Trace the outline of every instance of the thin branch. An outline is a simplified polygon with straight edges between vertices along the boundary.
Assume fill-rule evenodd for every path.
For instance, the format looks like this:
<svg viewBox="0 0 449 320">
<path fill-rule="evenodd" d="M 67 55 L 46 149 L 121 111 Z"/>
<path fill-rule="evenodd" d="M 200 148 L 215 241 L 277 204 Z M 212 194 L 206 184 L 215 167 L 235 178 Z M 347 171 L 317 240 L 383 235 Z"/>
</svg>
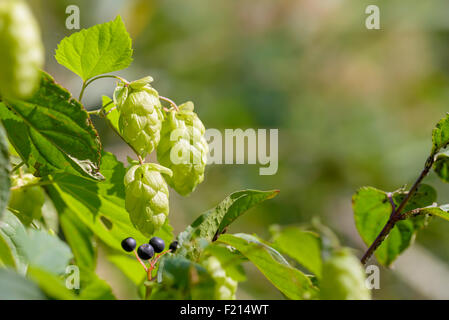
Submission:
<svg viewBox="0 0 449 320">
<path fill-rule="evenodd" d="M 414 194 L 418 188 L 422 181 L 427 175 L 432 167 L 435 160 L 435 155 L 433 152 L 426 160 L 424 168 L 419 176 L 409 191 L 396 209 L 392 206 L 392 213 L 389 219 L 386 224 L 382 230 L 368 249 L 363 256 L 361 260 L 361 264 L 366 264 L 367 261 L 381 244 L 388 235 L 397 222 L 402 219 L 401 212 Z"/>
</svg>

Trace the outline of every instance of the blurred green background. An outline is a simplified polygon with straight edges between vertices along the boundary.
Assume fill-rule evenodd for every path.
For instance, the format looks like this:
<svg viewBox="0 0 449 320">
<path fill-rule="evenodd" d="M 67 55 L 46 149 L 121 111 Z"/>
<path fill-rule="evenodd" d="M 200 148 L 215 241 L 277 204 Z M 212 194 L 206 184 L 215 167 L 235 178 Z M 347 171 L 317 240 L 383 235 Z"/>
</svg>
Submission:
<svg viewBox="0 0 449 320">
<path fill-rule="evenodd" d="M 181 103 L 188 100 L 194 101 L 196 110 L 207 128 L 279 128 L 279 170 L 275 176 L 259 176 L 259 165 L 212 165 L 207 168 L 206 179 L 189 198 L 181 198 L 172 191 L 170 217 L 176 232 L 182 231 L 197 215 L 215 204 L 234 190 L 249 188 L 282 190 L 278 197 L 252 210 L 231 228 L 231 232 L 256 233 L 269 240 L 269 225 L 306 224 L 315 216 L 335 230 L 344 244 L 356 248 L 360 257 L 365 247 L 355 229 L 351 207 L 351 196 L 359 186 L 370 185 L 389 191 L 413 182 L 423 165 L 430 148 L 430 136 L 433 126 L 449 109 L 449 2 L 442 0 L 375 1 L 355 0 L 213 0 L 127 0 L 69 0 L 30 0 L 42 27 L 47 57 L 46 70 L 77 96 L 81 86 L 80 79 L 56 63 L 53 55 L 58 41 L 75 31 L 65 29 L 66 7 L 71 4 L 79 5 L 81 15 L 81 28 L 108 21 L 121 14 L 133 39 L 134 62 L 130 68 L 117 73 L 131 81 L 150 74 L 155 80 L 153 84 L 160 94 Z M 391 271 L 381 267 L 381 286 L 373 292 L 376 299 L 449 298 L 449 224 L 435 221 L 419 234 L 413 247 L 400 257 Z M 282 297 L 258 272 L 248 266 L 248 281 L 241 284 L 238 298 L 256 299 L 260 298 L 277 299 Z M 124 279 L 99 256 L 99 274 L 111 283 L 120 298 L 134 298 Z M 102 94 L 111 96 L 114 86 L 113 80 L 99 80 L 87 90 L 84 102 L 87 107 L 99 106 Z M 128 152 L 99 119 L 96 123 L 106 148 L 125 160 Z M 378 4 L 381 12 L 381 30 L 367 30 L 365 8 L 370 4 Z M 433 173 L 428 179 L 437 186 L 440 202 L 449 202 L 449 186 L 440 183 Z"/>
</svg>

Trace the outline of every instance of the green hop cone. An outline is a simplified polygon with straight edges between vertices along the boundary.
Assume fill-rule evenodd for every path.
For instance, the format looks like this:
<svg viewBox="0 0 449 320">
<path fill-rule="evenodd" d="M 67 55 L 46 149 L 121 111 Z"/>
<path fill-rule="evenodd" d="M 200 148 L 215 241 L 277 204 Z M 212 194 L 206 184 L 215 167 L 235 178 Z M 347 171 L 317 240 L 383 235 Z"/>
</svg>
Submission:
<svg viewBox="0 0 449 320">
<path fill-rule="evenodd" d="M 179 106 L 179 111 L 170 111 L 162 126 L 161 137 L 157 152 L 157 158 L 160 163 L 173 171 L 172 178 L 167 179 L 167 183 L 180 194 L 185 196 L 191 193 L 204 179 L 204 173 L 207 162 L 207 155 L 209 151 L 207 142 L 204 136 L 205 128 L 203 124 L 194 111 L 194 106 L 191 101 Z"/>
<path fill-rule="evenodd" d="M 119 84 L 114 93 L 114 100 L 120 113 L 119 120 L 119 129 L 122 136 L 135 150 L 138 153 L 143 157 L 152 152 L 158 145 L 160 138 L 160 131 L 162 126 L 163 116 L 161 109 L 158 92 L 149 85 L 150 78 L 144 78 L 148 83 L 143 85 L 144 79 L 138 80 L 129 84 Z"/>
<path fill-rule="evenodd" d="M 371 294 L 365 283 L 365 273 L 359 260 L 351 253 L 349 249 L 341 249 L 341 250 L 334 252 L 330 258 L 325 263 L 323 267 L 323 276 L 321 282 L 321 300 L 367 300 L 371 299 Z"/>
<path fill-rule="evenodd" d="M 44 63 L 44 49 L 41 40 L 39 27 L 26 3 L 20 0 L 0 0 L 0 41 L 1 45 L 0 54 L 0 95 L 7 98 L 13 98 L 24 99 L 28 98 L 33 94 L 39 83 L 40 77 L 40 70 Z"/>
<path fill-rule="evenodd" d="M 220 261 L 215 257 L 212 256 L 208 258 L 202 263 L 216 283 L 215 290 L 215 295 L 214 299 L 219 300 L 232 300 L 237 299 L 235 295 L 237 290 L 238 282 L 231 278 L 232 277 L 227 276 L 225 271 L 222 267 Z"/>
<path fill-rule="evenodd" d="M 157 164 L 151 163 L 140 165 L 135 165 L 130 168 L 126 174 L 124 180 L 126 197 L 125 198 L 125 207 L 129 214 L 131 221 L 136 228 L 146 236 L 150 236 L 156 231 L 164 225 L 169 212 L 169 193 L 167 185 L 161 173 L 169 176 L 172 174 L 170 170 Z"/>
<path fill-rule="evenodd" d="M 11 178 L 12 186 L 9 203 L 9 207 L 13 209 L 14 212 L 25 225 L 29 225 L 34 219 L 39 219 L 42 215 L 42 207 L 45 201 L 44 190 L 40 186 L 27 187 L 25 186 L 38 182 L 38 179 L 31 174 L 24 174 L 21 176 L 14 176 Z"/>
</svg>

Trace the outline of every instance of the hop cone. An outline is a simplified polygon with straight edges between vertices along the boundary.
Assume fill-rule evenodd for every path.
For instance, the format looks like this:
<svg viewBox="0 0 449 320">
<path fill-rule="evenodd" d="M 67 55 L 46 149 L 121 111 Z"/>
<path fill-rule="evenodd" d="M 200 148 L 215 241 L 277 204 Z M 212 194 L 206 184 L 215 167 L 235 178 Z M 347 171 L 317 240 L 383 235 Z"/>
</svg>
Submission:
<svg viewBox="0 0 449 320">
<path fill-rule="evenodd" d="M 35 183 L 39 180 L 31 174 L 25 174 L 21 176 L 14 176 L 11 178 L 13 187 L 11 191 L 9 203 L 9 207 L 13 209 L 19 218 L 25 225 L 29 225 L 33 219 L 39 219 L 42 214 L 42 209 L 45 199 L 44 192 L 42 188 L 38 186 L 28 187 L 24 187 L 24 186 Z"/>
<path fill-rule="evenodd" d="M 125 200 L 125 207 L 129 214 L 131 221 L 135 227 L 145 235 L 150 236 L 156 231 L 163 226 L 169 211 L 169 195 L 168 188 L 164 179 L 161 174 L 172 175 L 170 170 L 154 163 L 139 165 L 135 165 L 130 168 L 125 176 L 124 180 L 126 197 Z"/>
<path fill-rule="evenodd" d="M 18 0 L 2 0 L 0 3 L 0 42 L 1 46 L 0 53 L 0 94 L 5 97 L 24 99 L 32 95 L 38 85 L 40 77 L 40 71 L 44 62 L 44 50 L 41 42 L 40 31 L 38 26 L 30 10 L 25 2 Z"/>
<path fill-rule="evenodd" d="M 323 277 L 321 283 L 321 299 L 326 300 L 369 300 L 371 296 L 370 292 L 365 283 L 365 273 L 358 259 L 347 249 L 343 249 L 334 253 L 325 263 L 323 267 Z"/>
<path fill-rule="evenodd" d="M 163 116 L 158 94 L 156 90 L 149 86 L 149 84 L 143 85 L 142 79 L 132 83 L 128 86 L 121 85 L 117 87 L 114 95 L 114 99 L 120 112 L 119 123 L 119 130 L 124 139 L 143 157 L 152 152 L 158 145 L 160 138 L 160 132 L 162 124 Z"/>
<path fill-rule="evenodd" d="M 216 281 L 215 291 L 215 295 L 214 299 L 221 300 L 227 300 L 236 299 L 235 295 L 237 290 L 238 282 L 231 278 L 227 276 L 225 271 L 222 267 L 220 261 L 215 257 L 211 256 L 204 261 L 203 264 L 212 277 Z"/>
<path fill-rule="evenodd" d="M 192 102 L 187 102 L 179 107 L 179 111 L 171 111 L 163 123 L 161 134 L 161 140 L 157 152 L 157 156 L 159 163 L 171 169 L 173 173 L 172 177 L 167 179 L 168 184 L 180 194 L 184 196 L 189 194 L 203 181 L 205 168 L 207 162 L 208 146 L 204 134 L 206 129 L 194 111 L 194 106 Z"/>
</svg>

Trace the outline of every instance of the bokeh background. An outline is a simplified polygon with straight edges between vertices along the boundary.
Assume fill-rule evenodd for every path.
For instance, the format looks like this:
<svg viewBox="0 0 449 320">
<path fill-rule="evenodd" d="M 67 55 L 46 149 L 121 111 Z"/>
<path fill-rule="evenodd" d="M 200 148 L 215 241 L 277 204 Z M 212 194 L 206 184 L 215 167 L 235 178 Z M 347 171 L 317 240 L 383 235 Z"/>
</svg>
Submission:
<svg viewBox="0 0 449 320">
<path fill-rule="evenodd" d="M 307 224 L 315 216 L 335 231 L 345 245 L 355 248 L 360 257 L 365 247 L 355 229 L 351 207 L 351 196 L 359 186 L 368 185 L 391 191 L 414 181 L 423 165 L 430 148 L 430 136 L 433 126 L 449 109 L 449 2 L 442 0 L 256 0 L 126 0 L 29 0 L 42 26 L 47 57 L 46 70 L 77 96 L 81 85 L 80 79 L 56 63 L 53 55 L 58 41 L 74 32 L 65 28 L 66 6 L 77 4 L 81 11 L 81 28 L 108 21 L 121 14 L 133 39 L 134 62 L 130 68 L 116 73 L 132 81 L 150 74 L 155 79 L 154 86 L 160 93 L 180 103 L 191 100 L 207 128 L 279 128 L 279 170 L 275 176 L 260 176 L 258 165 L 212 165 L 207 168 L 206 179 L 190 197 L 184 199 L 171 192 L 171 222 L 179 233 L 200 213 L 219 202 L 226 195 L 236 190 L 248 188 L 282 190 L 278 197 L 252 210 L 234 225 L 229 231 L 255 233 L 269 240 L 269 225 Z M 413 247 L 398 259 L 391 271 L 381 267 L 380 290 L 374 290 L 374 298 L 381 299 L 449 298 L 449 223 L 434 220 L 425 231 L 419 233 Z M 248 281 L 241 283 L 238 298 L 255 299 L 277 299 L 282 297 L 258 271 L 247 266 Z M 120 298 L 135 298 L 124 278 L 99 254 L 99 274 L 112 284 Z M 111 96 L 115 82 L 105 78 L 90 86 L 85 95 L 85 106 L 94 108 L 100 104 L 102 94 Z M 128 151 L 99 119 L 96 123 L 106 148 L 125 160 Z M 365 8 L 370 4 L 379 5 L 381 12 L 381 30 L 367 30 Z M 432 175 L 427 179 L 437 186 L 440 203 L 449 202 L 449 187 Z"/>
</svg>

